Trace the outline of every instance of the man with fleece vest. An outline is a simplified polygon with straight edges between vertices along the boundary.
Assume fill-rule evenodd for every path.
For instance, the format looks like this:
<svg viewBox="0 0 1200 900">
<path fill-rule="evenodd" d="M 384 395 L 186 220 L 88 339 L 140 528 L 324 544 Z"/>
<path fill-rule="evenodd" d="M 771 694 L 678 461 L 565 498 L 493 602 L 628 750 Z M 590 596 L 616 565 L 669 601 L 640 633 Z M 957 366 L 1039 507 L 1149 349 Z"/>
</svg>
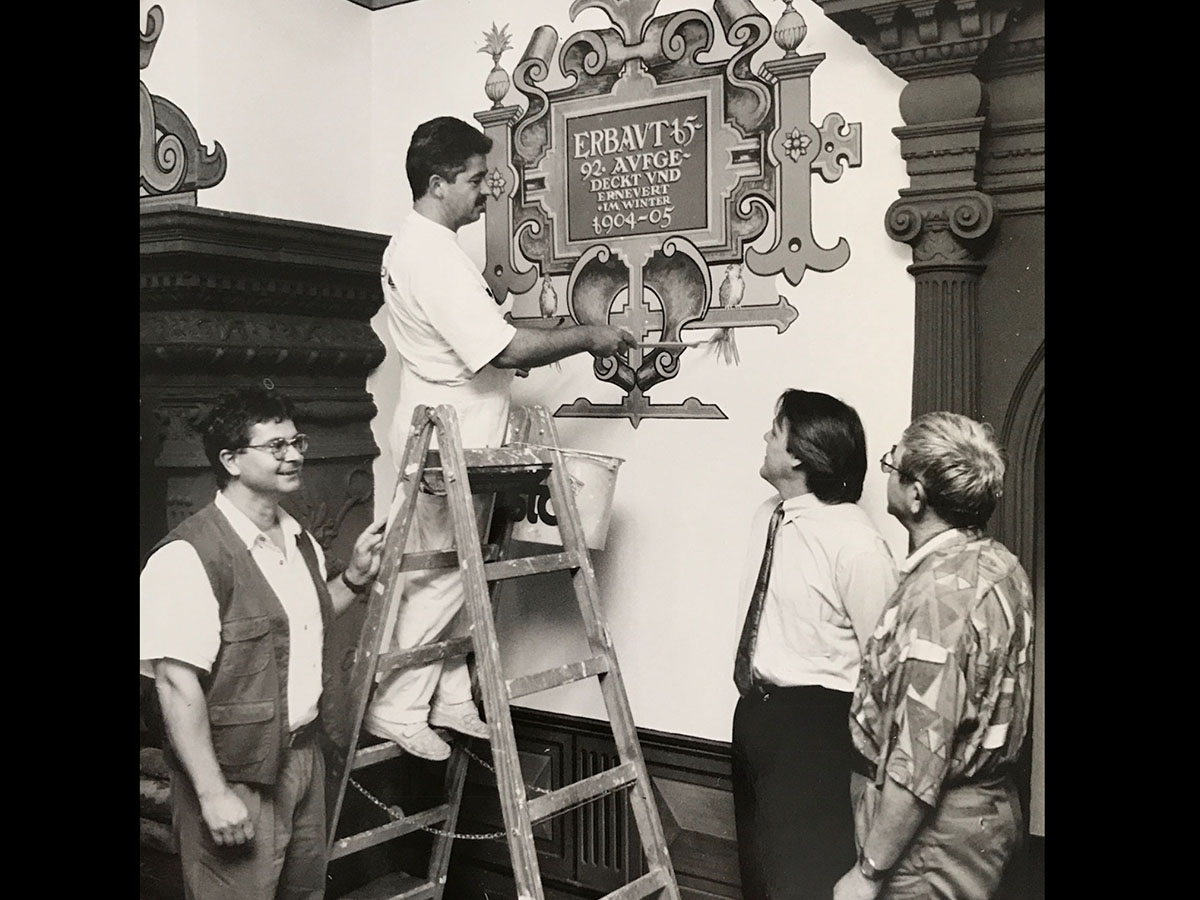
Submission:
<svg viewBox="0 0 1200 900">
<path fill-rule="evenodd" d="M 168 739 L 164 750 L 170 771 L 173 828 L 180 851 L 186 895 L 191 900 L 299 900 L 324 896 L 326 874 L 325 765 L 317 732 L 332 732 L 342 711 L 341 688 L 326 638 L 335 616 L 347 609 L 379 571 L 384 521 L 373 523 L 356 540 L 347 571 L 327 582 L 323 554 L 314 539 L 279 504 L 298 489 L 308 437 L 297 432 L 290 403 L 277 393 L 255 388 L 235 391 L 221 398 L 207 419 L 202 442 L 220 488 L 214 501 L 179 524 L 152 551 L 140 575 L 141 672 L 154 678 Z"/>
</svg>

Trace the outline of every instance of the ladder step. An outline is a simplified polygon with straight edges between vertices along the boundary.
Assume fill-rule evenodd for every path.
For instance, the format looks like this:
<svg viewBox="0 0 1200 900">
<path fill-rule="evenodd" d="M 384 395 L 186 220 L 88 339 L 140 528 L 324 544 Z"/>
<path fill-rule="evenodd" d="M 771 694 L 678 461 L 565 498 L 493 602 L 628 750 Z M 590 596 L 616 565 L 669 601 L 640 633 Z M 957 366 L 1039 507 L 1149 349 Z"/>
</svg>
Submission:
<svg viewBox="0 0 1200 900">
<path fill-rule="evenodd" d="M 399 571 L 404 572 L 422 570 L 432 570 L 457 567 L 459 563 L 457 551 L 452 550 L 407 553 L 403 556 Z M 490 562 L 500 558 L 500 547 L 495 544 L 483 544 L 481 550 L 484 562 Z"/>
<path fill-rule="evenodd" d="M 453 807 L 447 803 L 433 808 L 406 816 L 383 825 L 336 840 L 333 845 L 330 855 L 331 860 L 340 858 L 413 832 L 423 827 L 447 821 L 453 813 Z"/>
<path fill-rule="evenodd" d="M 518 558 L 489 563 L 484 566 L 485 576 L 488 582 L 549 572 L 580 568 L 580 561 L 577 553 L 571 552 L 558 553 Z"/>
<path fill-rule="evenodd" d="M 648 897 L 667 886 L 670 882 L 665 871 L 660 869 L 650 872 L 604 896 L 600 900 L 635 900 Z"/>
<path fill-rule="evenodd" d="M 536 823 L 563 810 L 600 797 L 626 786 L 636 781 L 636 770 L 633 763 L 626 763 L 589 777 L 548 794 L 541 795 L 528 803 L 528 812 L 531 822 Z"/>
<path fill-rule="evenodd" d="M 364 747 L 359 747 L 355 752 L 350 766 L 351 770 L 357 770 L 402 756 L 406 752 L 394 741 L 385 739 L 381 742 Z M 453 736 L 448 729 L 436 727 L 432 729 L 441 737 L 449 742 L 453 740 Z"/>
<path fill-rule="evenodd" d="M 391 651 L 379 655 L 376 674 L 376 680 L 380 679 L 394 669 L 419 667 L 443 659 L 464 656 L 473 650 L 472 640 L 470 636 L 463 636 L 406 649 Z"/>
<path fill-rule="evenodd" d="M 462 453 L 469 473 L 477 469 L 497 469 L 506 468 L 513 469 L 549 466 L 553 458 L 551 452 L 546 448 L 521 442 L 514 442 L 500 447 L 463 448 Z M 442 464 L 439 451 L 430 449 L 426 456 L 426 467 L 441 470 Z"/>
<path fill-rule="evenodd" d="M 434 884 L 404 872 L 395 872 L 380 877 L 346 894 L 340 896 L 337 900 L 423 900 L 436 897 Z"/>
<path fill-rule="evenodd" d="M 606 673 L 610 670 L 609 662 L 605 656 L 597 656 L 589 659 L 564 665 L 560 667 L 508 680 L 507 685 L 510 699 L 516 698 L 543 691 L 576 681 Z"/>
<path fill-rule="evenodd" d="M 471 493 L 494 493 L 498 491 L 530 489 L 544 482 L 549 475 L 552 456 L 548 451 L 522 445 L 511 445 L 503 447 L 462 449 Z M 437 451 L 430 451 L 427 456 L 423 479 L 431 489 L 439 493 L 445 490 L 444 471 Z"/>
<path fill-rule="evenodd" d="M 357 749 L 351 763 L 351 770 L 357 770 L 401 756 L 405 753 L 394 741 L 385 741 L 381 743 Z"/>
</svg>

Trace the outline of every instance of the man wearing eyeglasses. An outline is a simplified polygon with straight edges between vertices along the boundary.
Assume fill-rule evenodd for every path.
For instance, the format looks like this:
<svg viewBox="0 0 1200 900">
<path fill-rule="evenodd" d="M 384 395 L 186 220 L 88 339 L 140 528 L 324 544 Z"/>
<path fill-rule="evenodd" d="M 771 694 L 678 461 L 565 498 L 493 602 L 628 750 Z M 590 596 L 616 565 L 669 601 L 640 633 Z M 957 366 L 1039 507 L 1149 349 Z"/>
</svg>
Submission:
<svg viewBox="0 0 1200 900">
<path fill-rule="evenodd" d="M 247 898 L 319 898 L 324 895 L 326 865 L 325 768 L 317 732 L 335 737 L 342 704 L 338 671 L 325 638 L 334 619 L 362 593 L 379 570 L 383 522 L 372 523 L 356 540 L 347 570 L 328 580 L 320 546 L 279 503 L 298 490 L 308 438 L 297 431 L 289 401 L 262 388 L 231 392 L 218 402 L 205 423 L 203 444 L 219 488 L 214 501 L 179 524 L 152 549 L 140 578 L 141 669 L 154 680 L 167 734 L 164 750 L 170 772 L 173 828 L 179 847 L 187 896 L 196 900 L 243 900 Z"/>
<path fill-rule="evenodd" d="M 1029 579 L 1012 552 L 982 533 L 1000 497 L 1005 465 L 990 428 L 957 413 L 935 412 L 919 416 L 879 463 L 888 476 L 887 508 L 908 530 L 912 552 L 900 567 L 902 581 L 886 606 L 867 647 L 850 710 L 850 733 L 857 751 L 855 830 L 860 859 L 835 885 L 834 900 L 991 900 L 1022 834 L 1022 815 L 1011 771 L 1028 730 L 1033 654 L 1032 594 Z"/>
</svg>

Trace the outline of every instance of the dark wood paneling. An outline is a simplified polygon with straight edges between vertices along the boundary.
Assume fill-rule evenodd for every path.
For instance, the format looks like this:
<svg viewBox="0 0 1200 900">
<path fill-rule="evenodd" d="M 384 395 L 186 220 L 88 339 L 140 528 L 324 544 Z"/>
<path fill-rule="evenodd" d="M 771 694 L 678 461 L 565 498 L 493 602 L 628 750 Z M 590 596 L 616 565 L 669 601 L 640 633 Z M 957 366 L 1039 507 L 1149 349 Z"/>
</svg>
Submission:
<svg viewBox="0 0 1200 900">
<path fill-rule="evenodd" d="M 728 744 L 642 729 L 639 737 L 677 880 L 683 898 L 740 898 Z M 550 819 L 565 841 L 539 842 L 539 861 L 548 898 L 592 898 L 611 891 L 646 871 L 640 843 L 625 790 Z M 609 724 L 603 721 L 515 708 L 512 716 L 521 752 L 561 761 L 564 766 L 550 769 L 556 788 L 614 766 L 618 762 Z M 458 842 L 454 848 L 446 900 L 496 900 L 503 897 L 515 897 L 506 846 L 501 842 Z M 465 801 L 462 820 L 479 824 L 478 830 L 502 828 L 494 778 L 474 763 L 472 779 L 479 793 Z"/>
</svg>

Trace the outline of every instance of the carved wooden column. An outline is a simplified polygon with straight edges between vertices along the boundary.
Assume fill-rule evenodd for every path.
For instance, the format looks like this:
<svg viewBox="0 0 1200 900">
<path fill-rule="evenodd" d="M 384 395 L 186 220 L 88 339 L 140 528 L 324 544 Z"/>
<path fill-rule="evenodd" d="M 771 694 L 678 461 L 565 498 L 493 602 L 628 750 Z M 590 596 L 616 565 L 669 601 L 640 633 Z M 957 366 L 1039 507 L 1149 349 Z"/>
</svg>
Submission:
<svg viewBox="0 0 1200 900">
<path fill-rule="evenodd" d="M 985 267 L 981 254 L 996 218 L 992 198 L 976 190 L 981 132 L 986 119 L 978 114 L 982 105 L 982 88 L 977 78 L 967 72 L 914 79 L 901 94 L 900 107 L 907 126 L 895 129 L 912 184 L 888 210 L 884 223 L 890 237 L 913 247 L 913 264 L 907 268 L 916 281 L 912 414 L 943 408 L 978 418 L 976 311 L 980 279 Z"/>
<path fill-rule="evenodd" d="M 987 119 L 985 89 L 975 72 L 992 38 L 1002 30 L 1010 10 L 1020 3 L 959 0 L 952 6 L 923 0 L 815 0 L 829 16 L 891 69 L 909 81 L 899 100 L 905 126 L 895 129 L 911 181 L 887 212 L 885 226 L 890 236 L 913 247 L 913 263 L 908 270 L 917 280 L 912 414 L 941 408 L 979 417 L 977 304 L 985 254 L 998 214 L 991 197 L 979 190 L 982 161 L 980 150 Z"/>
</svg>

